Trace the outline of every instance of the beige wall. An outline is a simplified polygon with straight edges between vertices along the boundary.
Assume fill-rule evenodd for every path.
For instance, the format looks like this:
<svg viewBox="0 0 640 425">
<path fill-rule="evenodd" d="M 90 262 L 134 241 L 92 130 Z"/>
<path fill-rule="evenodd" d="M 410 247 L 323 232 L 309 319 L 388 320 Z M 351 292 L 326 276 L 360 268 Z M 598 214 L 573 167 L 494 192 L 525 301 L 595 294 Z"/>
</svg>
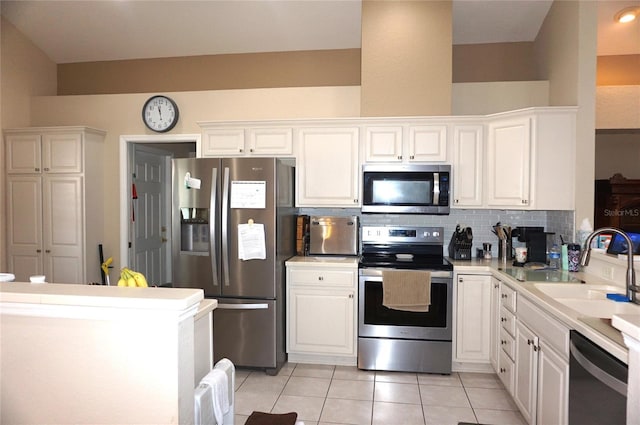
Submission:
<svg viewBox="0 0 640 425">
<path fill-rule="evenodd" d="M 103 94 L 186 91 L 197 91 L 260 88 L 336 86 L 360 86 L 360 49 L 343 49 L 331 50 L 237 54 L 95 62 L 75 63 L 58 65 L 58 95 Z"/>
<path fill-rule="evenodd" d="M 30 109 L 32 96 L 41 95 L 52 95 L 56 93 L 56 66 L 46 55 L 29 40 L 25 37 L 10 23 L 0 16 L 0 128 L 22 127 L 31 125 L 31 116 Z M 5 184 L 4 171 L 5 167 L 4 150 L 4 137 L 0 143 L 0 194 L 0 256 L 0 271 L 4 271 L 6 267 L 6 225 Z"/>
<path fill-rule="evenodd" d="M 578 105 L 576 141 L 577 139 L 575 188 L 576 198 L 575 221 L 579 225 L 583 218 L 588 218 L 593 225 L 594 205 L 594 193 L 593 186 L 595 163 L 595 98 L 597 19 L 597 2 L 554 1 L 535 42 L 534 50 L 540 78 L 550 80 L 549 99 L 551 106 L 568 105 Z"/>
<path fill-rule="evenodd" d="M 453 83 L 493 82 L 498 81 L 534 81 L 540 79 L 536 73 L 533 42 L 515 42 L 513 43 L 502 43 L 459 45 L 453 45 Z"/>
<path fill-rule="evenodd" d="M 599 56 L 597 59 L 597 86 L 620 85 L 640 85 L 640 54 L 634 55 L 625 55 Z"/>
<path fill-rule="evenodd" d="M 360 113 L 360 87 L 350 87 L 293 88 L 232 90 L 167 93 L 177 102 L 180 112 L 179 122 L 170 134 L 200 134 L 198 121 L 303 118 L 358 117 Z M 103 191 L 107 207 L 104 218 L 105 228 L 104 250 L 114 257 L 114 266 L 117 270 L 121 266 L 120 249 L 120 202 L 119 139 L 121 135 L 147 135 L 154 134 L 145 128 L 141 119 L 141 109 L 149 94 L 123 94 L 117 95 L 65 96 L 39 96 L 32 99 L 32 126 L 85 125 L 107 130 L 103 157 L 93 159 L 103 161 L 104 167 L 104 187 L 95 189 Z"/>
<path fill-rule="evenodd" d="M 362 4 L 362 74 L 361 81 L 362 91 L 361 110 L 363 116 L 449 115 L 451 111 L 452 57 L 452 7 L 450 1 L 376 1 L 364 0 Z"/>
</svg>

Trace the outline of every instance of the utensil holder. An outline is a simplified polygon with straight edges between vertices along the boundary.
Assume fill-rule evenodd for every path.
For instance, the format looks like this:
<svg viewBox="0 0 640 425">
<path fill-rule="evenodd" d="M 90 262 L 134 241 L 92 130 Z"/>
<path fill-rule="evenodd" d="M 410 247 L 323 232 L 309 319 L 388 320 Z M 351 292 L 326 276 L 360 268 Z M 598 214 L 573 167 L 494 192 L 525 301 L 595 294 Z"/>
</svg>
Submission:
<svg viewBox="0 0 640 425">
<path fill-rule="evenodd" d="M 505 239 L 500 239 L 498 247 L 498 257 L 499 261 L 504 262 L 508 261 L 513 259 L 512 244 L 511 240 Z"/>
</svg>

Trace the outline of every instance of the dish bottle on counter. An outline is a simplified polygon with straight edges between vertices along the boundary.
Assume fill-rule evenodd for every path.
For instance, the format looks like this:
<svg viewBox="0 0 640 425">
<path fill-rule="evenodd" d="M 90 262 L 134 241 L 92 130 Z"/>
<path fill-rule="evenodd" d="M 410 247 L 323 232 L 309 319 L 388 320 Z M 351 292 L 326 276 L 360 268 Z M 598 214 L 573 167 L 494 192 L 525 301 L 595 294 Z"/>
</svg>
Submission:
<svg viewBox="0 0 640 425">
<path fill-rule="evenodd" d="M 561 253 L 559 248 L 557 244 L 554 244 L 549 252 L 549 268 L 556 269 L 560 269 L 561 267 Z"/>
</svg>

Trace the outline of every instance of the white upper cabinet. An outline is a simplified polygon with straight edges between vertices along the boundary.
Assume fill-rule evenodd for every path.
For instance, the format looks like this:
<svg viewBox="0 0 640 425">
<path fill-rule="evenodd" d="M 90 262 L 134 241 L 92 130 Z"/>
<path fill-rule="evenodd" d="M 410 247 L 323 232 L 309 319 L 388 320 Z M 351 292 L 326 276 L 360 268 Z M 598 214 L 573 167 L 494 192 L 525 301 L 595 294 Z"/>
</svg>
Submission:
<svg viewBox="0 0 640 425">
<path fill-rule="evenodd" d="M 487 205 L 493 207 L 519 207 L 528 206 L 530 202 L 529 193 L 531 150 L 531 118 L 526 117 L 495 121 L 488 125 L 487 176 L 486 188 L 488 192 Z"/>
<path fill-rule="evenodd" d="M 415 162 L 447 161 L 447 125 L 421 125 L 419 126 L 409 126 L 408 151 L 409 156 L 408 161 Z"/>
<path fill-rule="evenodd" d="M 83 171 L 83 144 L 82 133 L 75 131 L 57 132 L 50 134 L 6 134 L 7 174 L 57 173 L 79 173 Z"/>
<path fill-rule="evenodd" d="M 359 132 L 359 127 L 317 127 L 299 129 L 297 135 L 297 145 L 298 150 L 296 172 L 296 206 L 303 207 L 360 207 L 359 193 L 360 189 Z"/>
<path fill-rule="evenodd" d="M 481 206 L 483 201 L 482 197 L 483 181 L 483 156 L 484 152 L 483 133 L 483 126 L 479 124 L 477 125 L 454 125 L 453 146 L 453 186 L 452 207 L 460 207 Z"/>
<path fill-rule="evenodd" d="M 555 107 L 553 108 L 538 108 L 490 116 L 487 124 L 488 134 L 486 157 L 487 170 L 485 174 L 486 206 L 490 208 L 502 208 L 548 210 L 574 210 L 575 167 L 576 107 Z"/>
<path fill-rule="evenodd" d="M 200 123 L 203 129 L 202 136 L 202 157 L 274 156 L 291 156 L 293 152 L 293 129 L 289 127 L 270 126 L 260 127 L 253 126 L 249 123 L 243 124 L 235 123 L 233 127 L 226 127 L 222 124 L 209 125 Z"/>
<path fill-rule="evenodd" d="M 365 162 L 442 162 L 447 160 L 447 125 L 412 125 L 365 125 Z"/>
</svg>

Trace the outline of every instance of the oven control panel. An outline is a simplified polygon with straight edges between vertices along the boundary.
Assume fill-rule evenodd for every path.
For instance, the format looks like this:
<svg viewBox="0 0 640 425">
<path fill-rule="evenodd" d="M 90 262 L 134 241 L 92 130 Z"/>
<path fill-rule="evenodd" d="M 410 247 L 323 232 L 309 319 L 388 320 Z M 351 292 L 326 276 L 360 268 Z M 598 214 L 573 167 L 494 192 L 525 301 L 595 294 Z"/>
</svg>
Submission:
<svg viewBox="0 0 640 425">
<path fill-rule="evenodd" d="M 393 226 L 362 226 L 362 244 L 376 243 L 407 244 L 444 244 L 443 227 L 415 227 Z"/>
</svg>

